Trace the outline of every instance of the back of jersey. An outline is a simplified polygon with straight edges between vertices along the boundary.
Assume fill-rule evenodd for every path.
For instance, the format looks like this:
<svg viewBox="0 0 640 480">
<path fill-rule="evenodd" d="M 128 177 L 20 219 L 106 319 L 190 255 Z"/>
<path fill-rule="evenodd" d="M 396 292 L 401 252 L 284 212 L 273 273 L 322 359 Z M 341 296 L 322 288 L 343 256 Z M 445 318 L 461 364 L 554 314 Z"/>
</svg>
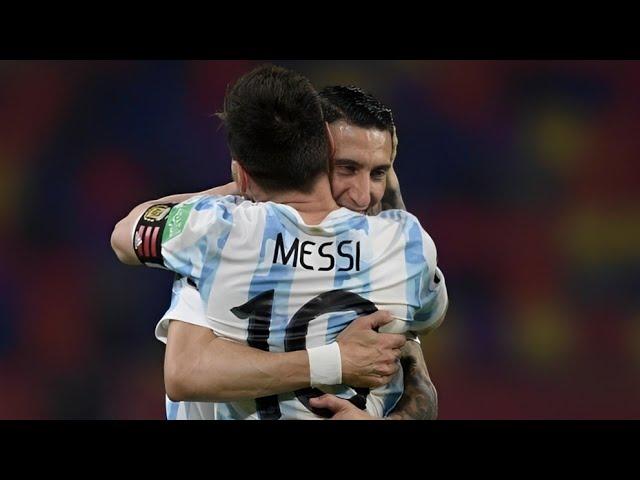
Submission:
<svg viewBox="0 0 640 480">
<path fill-rule="evenodd" d="M 346 326 L 358 316 L 381 309 L 390 310 L 395 320 L 381 330 L 396 332 L 421 331 L 435 327 L 443 316 L 447 301 L 444 279 L 436 267 L 436 252 L 433 242 L 413 216 L 395 209 L 371 218 L 342 208 L 330 213 L 320 225 L 307 226 L 295 209 L 274 202 L 254 203 L 230 197 L 195 197 L 173 208 L 169 214 L 162 235 L 161 248 L 164 266 L 194 280 L 206 307 L 207 317 L 211 327 L 218 336 L 273 352 L 294 351 L 331 343 Z M 314 389 L 306 389 L 288 394 L 216 405 L 216 418 L 323 418 L 312 411 L 307 401 Z M 326 387 L 321 390 L 346 398 L 359 395 L 371 415 L 382 416 L 391 410 L 402 394 L 402 372 L 389 385 L 370 392 L 345 386 Z"/>
</svg>

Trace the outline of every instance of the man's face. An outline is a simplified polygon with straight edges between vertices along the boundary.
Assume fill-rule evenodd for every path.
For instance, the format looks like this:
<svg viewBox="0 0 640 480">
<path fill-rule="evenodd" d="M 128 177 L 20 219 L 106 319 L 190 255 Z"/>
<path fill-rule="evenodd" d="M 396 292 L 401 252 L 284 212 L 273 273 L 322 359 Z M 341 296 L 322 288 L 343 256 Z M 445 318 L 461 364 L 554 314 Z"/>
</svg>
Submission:
<svg viewBox="0 0 640 480">
<path fill-rule="evenodd" d="M 392 142 L 391 134 L 387 131 L 379 130 L 375 128 L 366 128 L 355 126 L 344 121 L 340 120 L 328 125 L 335 143 L 334 170 L 331 182 L 333 195 L 337 204 L 352 210 L 364 213 L 367 209 L 377 204 L 382 198 L 385 190 L 387 172 L 391 166 Z"/>
</svg>

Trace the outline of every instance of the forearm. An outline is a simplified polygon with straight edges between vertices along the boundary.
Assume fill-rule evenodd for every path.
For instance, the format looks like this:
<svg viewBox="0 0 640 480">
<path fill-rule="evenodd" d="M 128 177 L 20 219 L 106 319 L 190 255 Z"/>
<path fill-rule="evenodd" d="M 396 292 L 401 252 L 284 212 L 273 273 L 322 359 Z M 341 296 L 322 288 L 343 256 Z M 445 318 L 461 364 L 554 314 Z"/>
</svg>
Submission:
<svg viewBox="0 0 640 480">
<path fill-rule="evenodd" d="M 219 338 L 215 338 L 205 347 L 200 360 L 188 374 L 193 390 L 186 400 L 215 401 L 227 401 L 260 397 L 294 391 L 309 386 L 309 365 L 306 351 L 288 352 L 284 353 L 266 352 Z"/>
<path fill-rule="evenodd" d="M 377 417 L 359 409 L 349 402 L 333 395 L 326 394 L 321 397 L 310 400 L 313 406 L 319 408 L 327 408 L 333 412 L 332 420 L 424 420 L 437 418 L 437 394 L 435 388 L 430 380 L 420 345 L 414 341 L 407 341 L 402 351 L 401 361 L 404 374 L 404 391 L 401 398 L 391 413 L 383 418 Z"/>
<path fill-rule="evenodd" d="M 143 213 L 150 207 L 154 205 L 166 203 L 181 203 L 196 195 L 227 195 L 236 193 L 236 187 L 234 182 L 203 191 L 192 193 L 176 194 L 145 202 L 133 208 L 129 214 L 117 223 L 111 237 L 111 245 L 119 260 L 124 263 L 130 265 L 141 265 L 133 249 L 131 238 L 132 231 L 135 226 L 134 224 Z"/>
<path fill-rule="evenodd" d="M 149 205 L 161 203 L 179 203 L 189 199 L 190 198 L 197 195 L 234 195 L 238 193 L 235 182 L 231 182 L 226 184 L 208 189 L 200 192 L 177 194 L 171 195 L 147 202 L 143 205 L 147 204 Z"/>
<path fill-rule="evenodd" d="M 254 398 L 294 391 L 310 385 L 309 359 L 306 350 L 286 353 L 267 352 L 218 337 L 206 329 L 174 321 L 170 325 L 170 333 L 165 360 L 165 382 L 169 397 L 175 400 L 200 401 L 227 401 Z"/>
<path fill-rule="evenodd" d="M 437 392 L 429 376 L 420 345 L 413 341 L 407 341 L 401 359 L 404 376 L 404 392 L 399 402 L 387 418 L 393 420 L 427 420 L 436 419 L 438 411 Z"/>
</svg>

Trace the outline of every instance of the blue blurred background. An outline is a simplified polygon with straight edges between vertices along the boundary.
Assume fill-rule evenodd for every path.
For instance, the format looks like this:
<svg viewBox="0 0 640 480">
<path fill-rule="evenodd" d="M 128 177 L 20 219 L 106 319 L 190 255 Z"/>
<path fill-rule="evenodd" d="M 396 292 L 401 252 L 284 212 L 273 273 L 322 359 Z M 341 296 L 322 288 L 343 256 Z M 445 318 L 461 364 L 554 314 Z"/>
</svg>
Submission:
<svg viewBox="0 0 640 480">
<path fill-rule="evenodd" d="M 440 419 L 640 418 L 640 62 L 602 61 L 273 61 L 307 75 L 318 88 L 330 84 L 355 84 L 372 92 L 394 110 L 400 143 L 396 165 L 406 203 L 435 240 L 452 302 L 444 325 L 423 340 L 424 354 L 440 397 Z M 223 131 L 212 114 L 220 108 L 226 86 L 261 61 L 1 61 L 0 74 L 0 419 L 164 419 L 163 347 L 152 335 L 155 324 L 170 302 L 171 273 L 119 265 L 108 244 L 112 226 L 137 203 L 173 193 L 202 190 L 229 180 L 229 160 Z"/>
</svg>

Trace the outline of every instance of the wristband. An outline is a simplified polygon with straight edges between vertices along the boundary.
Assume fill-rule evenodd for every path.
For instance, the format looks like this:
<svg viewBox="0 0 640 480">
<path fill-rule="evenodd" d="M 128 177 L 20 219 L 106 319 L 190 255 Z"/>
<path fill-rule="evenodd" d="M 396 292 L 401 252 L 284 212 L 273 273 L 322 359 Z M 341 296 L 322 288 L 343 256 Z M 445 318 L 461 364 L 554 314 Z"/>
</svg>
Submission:
<svg viewBox="0 0 640 480">
<path fill-rule="evenodd" d="M 337 341 L 327 345 L 311 348 L 307 350 L 309 359 L 310 375 L 310 383 L 312 387 L 319 385 L 338 385 L 342 383 L 342 374 L 340 349 Z"/>
</svg>

